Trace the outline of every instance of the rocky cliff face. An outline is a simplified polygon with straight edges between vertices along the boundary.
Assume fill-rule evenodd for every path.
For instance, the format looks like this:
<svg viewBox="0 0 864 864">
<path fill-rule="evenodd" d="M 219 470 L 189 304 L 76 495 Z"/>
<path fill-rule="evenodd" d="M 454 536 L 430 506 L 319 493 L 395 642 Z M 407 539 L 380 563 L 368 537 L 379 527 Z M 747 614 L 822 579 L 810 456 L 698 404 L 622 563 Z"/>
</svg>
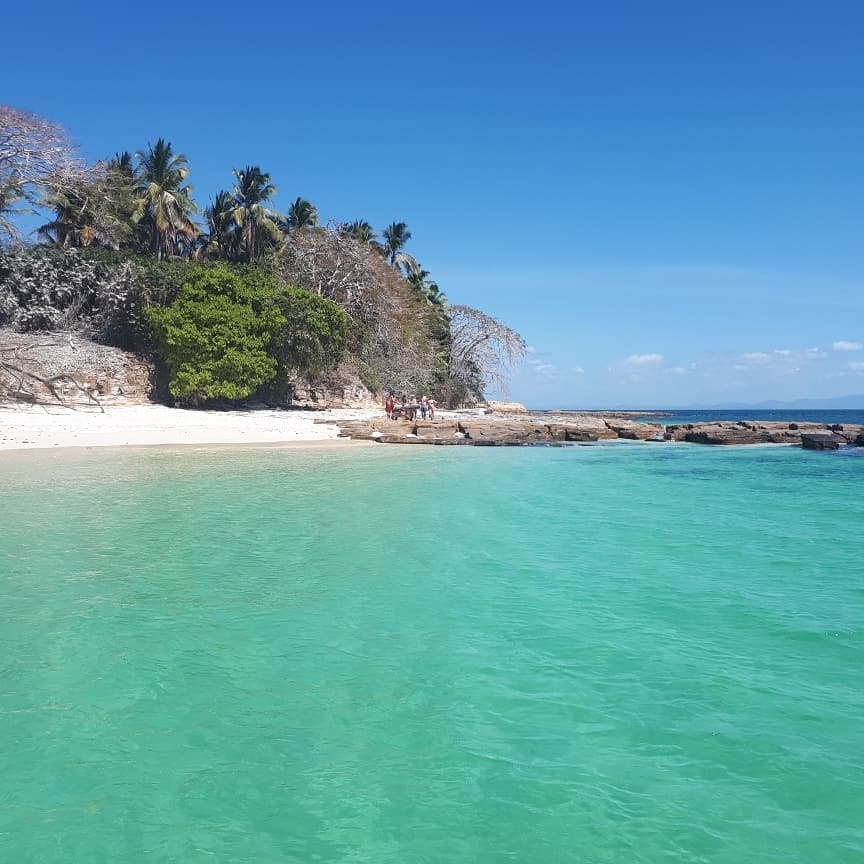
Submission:
<svg viewBox="0 0 864 864">
<path fill-rule="evenodd" d="M 291 397 L 291 404 L 296 407 L 327 408 L 375 408 L 381 405 L 379 398 L 368 389 L 361 379 L 355 365 L 350 362 L 343 362 L 340 366 L 330 372 L 317 376 L 313 382 L 295 378 L 290 381 Z"/>
<path fill-rule="evenodd" d="M 110 402 L 144 403 L 150 400 L 153 377 L 153 366 L 135 355 L 115 348 L 97 344 L 76 334 L 43 332 L 32 334 L 24 334 L 0 329 L 0 401 L 17 401 L 38 404 L 65 404 L 70 406 Z"/>
</svg>

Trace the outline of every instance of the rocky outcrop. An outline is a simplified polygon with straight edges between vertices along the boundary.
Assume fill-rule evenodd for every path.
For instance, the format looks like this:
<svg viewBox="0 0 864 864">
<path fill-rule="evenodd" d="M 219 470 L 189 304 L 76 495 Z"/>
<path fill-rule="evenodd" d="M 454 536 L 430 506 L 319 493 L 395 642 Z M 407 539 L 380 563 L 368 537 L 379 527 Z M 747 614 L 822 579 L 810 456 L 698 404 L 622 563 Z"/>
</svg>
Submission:
<svg viewBox="0 0 864 864">
<path fill-rule="evenodd" d="M 313 382 L 297 377 L 289 379 L 290 406 L 322 409 L 331 408 L 374 408 L 382 403 L 363 383 L 355 364 L 345 361 L 335 369 L 318 375 Z"/>
<path fill-rule="evenodd" d="M 721 422 L 671 425 L 665 428 L 657 423 L 637 422 L 620 414 L 606 413 L 554 413 L 530 412 L 523 416 L 508 415 L 497 417 L 470 412 L 448 413 L 444 418 L 435 420 L 387 420 L 384 416 L 368 420 L 343 421 L 339 423 L 342 436 L 385 443 L 486 446 L 559 446 L 590 443 L 603 440 L 676 441 L 713 445 L 792 444 L 822 449 L 849 444 L 864 446 L 864 426 L 828 426 L 823 424 L 775 422 Z"/>
<path fill-rule="evenodd" d="M 802 444 L 805 435 L 815 436 L 824 435 L 833 436 L 839 445 L 853 443 L 864 428 L 860 426 L 845 426 L 809 423 L 799 423 L 760 421 L 728 421 L 707 423 L 672 425 L 665 427 L 668 440 L 715 445 L 733 445 L 775 443 Z"/>
<path fill-rule="evenodd" d="M 23 334 L 4 329 L 0 331 L 0 404 L 4 401 L 46 405 L 87 406 L 115 403 L 142 403 L 150 400 L 154 372 L 152 364 L 137 356 L 117 348 L 98 344 L 77 333 L 58 333 L 46 332 Z"/>
<path fill-rule="evenodd" d="M 485 410 L 487 414 L 517 414 L 521 415 L 529 413 L 523 404 L 515 402 L 497 401 L 488 401 Z"/>
<path fill-rule="evenodd" d="M 831 432 L 806 432 L 801 434 L 801 444 L 804 449 L 817 450 L 835 450 L 839 448 L 841 441 L 847 443 L 836 434 Z"/>
<path fill-rule="evenodd" d="M 437 420 L 393 421 L 381 418 L 340 422 L 341 435 L 356 439 L 377 441 L 383 443 L 488 446 L 550 446 L 596 442 L 601 439 L 662 440 L 662 428 L 657 424 L 642 424 L 617 421 L 612 429 L 601 416 L 585 415 L 581 422 L 561 423 L 542 416 L 527 416 L 520 420 L 512 417 L 496 420 L 468 415 Z M 644 430 L 631 428 L 645 426 Z"/>
<path fill-rule="evenodd" d="M 630 440 L 663 440 L 665 436 L 664 429 L 661 425 L 653 423 L 643 423 L 613 418 L 604 421 L 606 427 L 618 438 Z"/>
</svg>

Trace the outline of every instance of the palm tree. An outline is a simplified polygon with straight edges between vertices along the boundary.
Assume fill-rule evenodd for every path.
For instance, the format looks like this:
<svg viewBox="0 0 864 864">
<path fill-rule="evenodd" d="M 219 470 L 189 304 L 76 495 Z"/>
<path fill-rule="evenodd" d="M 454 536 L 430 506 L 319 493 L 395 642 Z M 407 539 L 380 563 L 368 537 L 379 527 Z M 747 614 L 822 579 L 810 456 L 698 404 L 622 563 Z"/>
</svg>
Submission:
<svg viewBox="0 0 864 864">
<path fill-rule="evenodd" d="M 439 309 L 446 309 L 447 305 L 447 299 L 445 294 L 441 292 L 436 282 L 430 281 L 424 284 L 424 293 L 428 303 Z"/>
<path fill-rule="evenodd" d="M 412 235 L 405 222 L 393 222 L 382 231 L 383 241 L 382 252 L 392 266 L 399 267 L 402 263 L 406 261 L 406 255 L 402 250 L 405 245 Z"/>
<path fill-rule="evenodd" d="M 93 242 L 95 229 L 95 214 L 91 197 L 85 189 L 70 188 L 65 190 L 54 190 L 44 196 L 43 203 L 53 210 L 54 218 L 47 223 L 36 228 L 38 236 L 49 242 L 66 248 L 88 246 Z"/>
<path fill-rule="evenodd" d="M 402 264 L 406 280 L 418 293 L 423 293 L 424 284 L 430 273 L 421 267 L 421 265 L 411 256 L 403 253 L 403 257 Z"/>
<path fill-rule="evenodd" d="M 364 220 L 356 220 L 342 225 L 342 233 L 352 237 L 360 242 L 378 247 L 377 234 L 369 223 Z"/>
<path fill-rule="evenodd" d="M 431 274 L 420 266 L 418 262 L 411 256 L 403 253 L 406 280 L 431 306 L 442 307 L 446 306 L 446 297 L 435 282 L 428 278 Z"/>
<path fill-rule="evenodd" d="M 0 237 L 6 236 L 8 240 L 13 241 L 19 237 L 12 218 L 17 214 L 31 212 L 15 204 L 24 198 L 22 191 L 18 185 L 10 181 L 8 182 L 0 182 Z"/>
<path fill-rule="evenodd" d="M 232 214 L 235 204 L 235 200 L 231 193 L 221 189 L 204 212 L 208 228 L 207 254 L 229 261 L 234 256 L 237 245 L 236 227 Z"/>
<path fill-rule="evenodd" d="M 265 239 L 274 240 L 278 231 L 277 226 L 278 214 L 265 206 L 276 192 L 276 187 L 270 183 L 270 175 L 262 172 L 258 166 L 247 166 L 244 171 L 232 170 L 236 181 L 233 192 L 233 207 L 230 214 L 242 238 L 246 259 L 250 263 L 260 255 Z"/>
<path fill-rule="evenodd" d="M 52 189 L 43 196 L 41 204 L 53 210 L 53 219 L 36 230 L 41 238 L 65 248 L 99 246 L 116 250 L 131 240 L 135 231 L 132 218 L 136 203 L 133 198 L 130 183 L 111 168 L 111 163 L 99 162 L 89 170 L 89 175 L 65 186 Z"/>
<path fill-rule="evenodd" d="M 286 226 L 289 231 L 297 229 L 317 227 L 318 223 L 318 217 L 317 208 L 308 201 L 299 197 L 290 205 L 287 216 Z"/>
<path fill-rule="evenodd" d="M 106 167 L 109 172 L 114 172 L 118 175 L 126 178 L 131 181 L 134 177 L 133 156 L 127 151 L 114 153 L 116 154 L 106 162 Z"/>
<path fill-rule="evenodd" d="M 145 225 L 150 235 L 150 248 L 159 260 L 166 256 L 173 256 L 190 249 L 197 235 L 197 230 L 191 216 L 198 211 L 191 197 L 191 187 L 184 184 L 188 174 L 187 159 L 183 154 L 174 154 L 170 143 L 159 138 L 155 145 L 148 144 L 147 153 L 135 153 L 138 163 L 134 178 L 136 195 L 138 202 L 134 218 Z"/>
</svg>

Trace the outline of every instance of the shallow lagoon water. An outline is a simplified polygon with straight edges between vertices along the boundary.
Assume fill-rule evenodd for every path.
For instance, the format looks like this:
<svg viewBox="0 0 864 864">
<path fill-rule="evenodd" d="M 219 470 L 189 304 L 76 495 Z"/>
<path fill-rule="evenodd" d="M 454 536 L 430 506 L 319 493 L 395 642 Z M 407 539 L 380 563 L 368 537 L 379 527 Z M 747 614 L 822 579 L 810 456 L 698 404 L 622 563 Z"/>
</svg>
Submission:
<svg viewBox="0 0 864 864">
<path fill-rule="evenodd" d="M 48 863 L 73 861 L 392 862 L 859 862 L 863 859 L 864 599 L 864 458 L 854 452 L 812 453 L 781 447 L 712 449 L 679 445 L 619 445 L 540 449 L 366 448 L 347 452 L 280 450 L 147 450 L 9 454 L 0 469 L 0 861 Z"/>
</svg>

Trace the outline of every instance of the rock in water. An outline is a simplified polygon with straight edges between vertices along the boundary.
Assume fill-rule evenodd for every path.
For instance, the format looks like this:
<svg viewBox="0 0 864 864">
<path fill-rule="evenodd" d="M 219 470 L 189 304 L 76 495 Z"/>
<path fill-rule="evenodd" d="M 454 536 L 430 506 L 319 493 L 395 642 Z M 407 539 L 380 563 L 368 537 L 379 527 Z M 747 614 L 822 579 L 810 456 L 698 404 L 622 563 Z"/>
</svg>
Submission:
<svg viewBox="0 0 864 864">
<path fill-rule="evenodd" d="M 818 450 L 837 450 L 841 439 L 836 435 L 830 432 L 811 432 L 809 433 L 802 433 L 801 438 L 802 447 L 805 449 Z"/>
</svg>

